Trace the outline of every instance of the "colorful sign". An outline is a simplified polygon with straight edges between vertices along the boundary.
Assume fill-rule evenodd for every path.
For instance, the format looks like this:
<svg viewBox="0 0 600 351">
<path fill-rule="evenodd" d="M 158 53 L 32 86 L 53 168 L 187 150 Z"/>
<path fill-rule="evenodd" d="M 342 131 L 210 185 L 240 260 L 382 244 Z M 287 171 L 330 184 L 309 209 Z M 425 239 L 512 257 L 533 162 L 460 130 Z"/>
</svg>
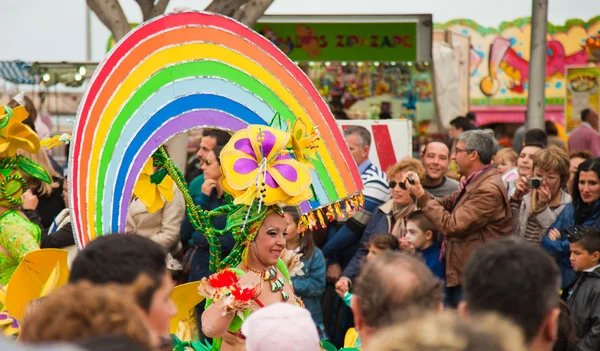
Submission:
<svg viewBox="0 0 600 351">
<path fill-rule="evenodd" d="M 580 115 L 582 110 L 587 109 L 591 109 L 597 112 L 600 111 L 600 67 L 566 67 L 566 85 L 567 83 L 565 110 L 566 127 L 568 132 L 572 130 L 581 123 Z"/>
<path fill-rule="evenodd" d="M 417 22 L 385 23 L 289 23 L 258 23 L 254 29 L 273 42 L 294 61 L 417 61 Z"/>
<path fill-rule="evenodd" d="M 470 71 L 471 75 L 470 84 L 471 106 L 486 105 L 494 106 L 503 105 L 515 105 L 526 106 L 528 86 L 531 27 L 530 18 L 523 18 L 510 22 L 502 22 L 498 28 L 486 28 L 473 21 L 461 19 L 448 22 L 444 24 L 436 24 L 436 28 L 450 30 L 471 37 Z M 600 66 L 600 15 L 586 22 L 578 19 L 568 20 L 564 26 L 548 25 L 548 49 L 546 69 L 546 105 L 563 105 L 565 96 L 565 67 L 573 65 L 587 65 L 592 62 Z"/>
<path fill-rule="evenodd" d="M 376 166 L 385 171 L 404 158 L 412 155 L 412 122 L 409 120 L 338 120 L 337 123 L 342 129 L 355 125 L 359 125 L 368 129 L 372 136 L 373 142 L 370 149 L 369 160 Z"/>
</svg>

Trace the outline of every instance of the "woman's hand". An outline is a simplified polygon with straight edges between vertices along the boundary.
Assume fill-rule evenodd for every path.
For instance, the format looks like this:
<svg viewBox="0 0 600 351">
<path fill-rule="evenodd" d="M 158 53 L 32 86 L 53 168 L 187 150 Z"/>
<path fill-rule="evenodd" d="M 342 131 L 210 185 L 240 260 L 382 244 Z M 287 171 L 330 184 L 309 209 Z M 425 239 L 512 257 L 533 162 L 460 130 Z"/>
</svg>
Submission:
<svg viewBox="0 0 600 351">
<path fill-rule="evenodd" d="M 548 187 L 547 186 L 543 186 L 539 188 L 538 188 L 536 192 L 537 194 L 537 202 L 536 211 L 540 211 L 546 208 L 549 204 L 551 200 L 551 193 Z"/>
<path fill-rule="evenodd" d="M 421 197 L 425 192 L 420 182 L 420 179 L 418 175 L 414 172 L 407 172 L 402 179 L 402 181 L 406 186 L 410 193 L 412 195 L 417 198 Z"/>
<path fill-rule="evenodd" d="M 38 197 L 34 194 L 33 193 L 31 189 L 22 194 L 22 199 L 23 203 L 22 208 L 25 210 L 36 210 L 38 206 L 39 202 L 39 201 Z"/>
<path fill-rule="evenodd" d="M 528 187 L 528 181 L 526 177 L 520 177 L 515 181 L 515 185 L 516 189 L 512 197 L 512 198 L 516 200 L 521 201 L 524 195 L 528 194 L 531 191 Z"/>
<path fill-rule="evenodd" d="M 561 234 L 559 230 L 552 228 L 554 229 L 550 229 L 548 233 L 548 236 L 550 240 L 555 241 L 561 238 Z"/>
<path fill-rule="evenodd" d="M 212 190 L 216 188 L 217 184 L 217 181 L 213 179 L 205 179 L 201 189 L 202 193 L 208 196 L 211 196 Z"/>
</svg>

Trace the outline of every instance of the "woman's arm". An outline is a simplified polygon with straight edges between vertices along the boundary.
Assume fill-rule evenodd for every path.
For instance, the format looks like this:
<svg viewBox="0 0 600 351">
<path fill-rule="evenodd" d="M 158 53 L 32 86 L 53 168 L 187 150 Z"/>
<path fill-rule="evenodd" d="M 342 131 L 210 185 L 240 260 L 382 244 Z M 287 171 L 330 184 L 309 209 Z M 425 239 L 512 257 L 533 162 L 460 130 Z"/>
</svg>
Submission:
<svg viewBox="0 0 600 351">
<path fill-rule="evenodd" d="M 226 308 L 225 300 L 221 300 L 212 304 L 203 312 L 201 317 L 202 325 L 202 330 L 205 335 L 210 338 L 221 338 L 227 331 L 232 321 L 235 316 L 235 312 L 226 313 L 223 317 L 223 313 Z"/>
</svg>

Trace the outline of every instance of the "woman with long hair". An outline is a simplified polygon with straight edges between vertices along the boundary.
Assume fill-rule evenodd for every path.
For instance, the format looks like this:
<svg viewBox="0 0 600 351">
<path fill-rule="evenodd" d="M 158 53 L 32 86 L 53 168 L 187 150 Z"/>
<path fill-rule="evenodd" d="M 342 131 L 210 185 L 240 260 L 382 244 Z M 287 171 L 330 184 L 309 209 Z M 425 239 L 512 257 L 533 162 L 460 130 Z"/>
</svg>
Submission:
<svg viewBox="0 0 600 351">
<path fill-rule="evenodd" d="M 562 288 L 566 287 L 573 279 L 574 273 L 569 259 L 570 253 L 570 246 L 567 237 L 567 233 L 574 228 L 580 226 L 591 226 L 596 228 L 600 228 L 600 158 L 593 158 L 581 163 L 574 178 L 572 193 L 572 203 L 567 204 L 547 233 L 542 240 L 542 245 L 548 252 L 554 256 L 560 265 L 562 277 Z"/>
</svg>

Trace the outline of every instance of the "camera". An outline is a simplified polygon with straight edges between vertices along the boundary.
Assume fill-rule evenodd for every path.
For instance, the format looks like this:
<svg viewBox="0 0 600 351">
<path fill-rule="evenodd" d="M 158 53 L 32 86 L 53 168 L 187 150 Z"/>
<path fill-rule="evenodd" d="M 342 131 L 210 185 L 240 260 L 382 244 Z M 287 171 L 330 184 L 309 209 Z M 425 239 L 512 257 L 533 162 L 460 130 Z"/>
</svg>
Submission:
<svg viewBox="0 0 600 351">
<path fill-rule="evenodd" d="M 412 186 L 413 184 L 414 186 L 415 182 L 412 175 L 408 177 L 407 180 Z M 403 190 L 407 190 L 407 187 L 405 183 L 399 183 L 400 188 Z"/>
<path fill-rule="evenodd" d="M 528 188 L 535 189 L 540 188 L 542 185 L 542 178 L 536 177 L 532 177 L 527 180 L 528 184 Z"/>
</svg>

